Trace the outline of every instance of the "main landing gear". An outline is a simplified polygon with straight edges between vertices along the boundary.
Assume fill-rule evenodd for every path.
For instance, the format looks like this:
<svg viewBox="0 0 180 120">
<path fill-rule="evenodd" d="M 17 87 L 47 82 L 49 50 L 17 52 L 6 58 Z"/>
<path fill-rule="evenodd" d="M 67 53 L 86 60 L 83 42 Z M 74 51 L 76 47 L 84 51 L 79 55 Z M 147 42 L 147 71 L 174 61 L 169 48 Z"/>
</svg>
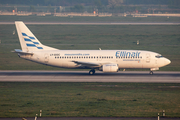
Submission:
<svg viewBox="0 0 180 120">
<path fill-rule="evenodd" d="M 148 74 L 153 75 L 153 71 L 149 71 L 151 72 Z"/>
<path fill-rule="evenodd" d="M 95 74 L 95 70 L 93 69 L 89 71 L 89 73 L 90 75 L 94 75 Z"/>
</svg>

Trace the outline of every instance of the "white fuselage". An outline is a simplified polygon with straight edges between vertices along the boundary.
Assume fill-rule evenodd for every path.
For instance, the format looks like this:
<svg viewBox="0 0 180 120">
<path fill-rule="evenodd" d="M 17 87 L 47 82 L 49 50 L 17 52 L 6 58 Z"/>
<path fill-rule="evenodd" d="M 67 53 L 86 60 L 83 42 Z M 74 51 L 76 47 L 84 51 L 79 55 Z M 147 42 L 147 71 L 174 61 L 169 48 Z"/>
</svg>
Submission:
<svg viewBox="0 0 180 120">
<path fill-rule="evenodd" d="M 96 66 L 89 66 L 84 67 L 75 63 L 74 61 L 83 62 L 96 63 L 101 65 L 115 63 L 113 64 L 117 64 L 119 69 L 122 68 L 144 68 L 157 69 L 166 65 L 170 63 L 170 60 L 161 56 L 162 57 L 156 57 L 160 54 L 154 52 L 138 50 L 53 50 L 51 51 L 35 51 L 34 50 L 33 55 L 20 55 L 20 57 L 37 62 L 44 64 L 58 67 L 71 68 L 96 68 Z"/>
</svg>

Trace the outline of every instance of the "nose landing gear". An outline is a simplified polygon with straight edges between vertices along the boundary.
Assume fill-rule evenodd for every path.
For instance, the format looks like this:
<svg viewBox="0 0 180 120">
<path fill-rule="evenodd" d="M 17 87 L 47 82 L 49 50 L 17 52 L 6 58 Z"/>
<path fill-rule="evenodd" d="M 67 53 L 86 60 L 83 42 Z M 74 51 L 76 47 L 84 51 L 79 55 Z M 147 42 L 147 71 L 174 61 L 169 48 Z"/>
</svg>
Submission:
<svg viewBox="0 0 180 120">
<path fill-rule="evenodd" d="M 151 72 L 148 74 L 153 75 L 153 71 L 149 71 Z"/>
<path fill-rule="evenodd" d="M 150 73 L 148 74 L 153 75 L 153 71 L 158 70 L 160 69 L 157 67 L 156 68 L 152 68 L 150 69 Z"/>
<path fill-rule="evenodd" d="M 95 74 L 95 70 L 93 69 L 89 71 L 89 75 L 94 75 Z"/>
</svg>

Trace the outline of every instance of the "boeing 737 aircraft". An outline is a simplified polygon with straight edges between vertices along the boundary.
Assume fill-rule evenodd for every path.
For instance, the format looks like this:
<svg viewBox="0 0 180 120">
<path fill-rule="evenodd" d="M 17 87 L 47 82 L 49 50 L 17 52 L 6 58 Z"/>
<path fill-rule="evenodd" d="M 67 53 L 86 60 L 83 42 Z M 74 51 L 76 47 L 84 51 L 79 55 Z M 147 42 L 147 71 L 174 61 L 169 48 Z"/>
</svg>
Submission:
<svg viewBox="0 0 180 120">
<path fill-rule="evenodd" d="M 167 65 L 171 63 L 172 62 L 168 59 L 157 53 L 149 51 L 135 50 L 61 50 L 46 46 L 42 44 L 41 43 L 33 34 L 22 21 L 16 21 L 15 23 L 18 35 L 22 50 L 17 49 L 16 48 L 14 52 L 18 53 L 18 56 L 25 59 L 43 64 L 57 67 L 68 68 L 73 68 L 90 69 L 89 74 L 94 74 L 96 69 L 97 70 L 104 72 L 117 72 L 121 68 L 125 69 L 126 68 L 146 68 L 150 69 L 150 74 L 153 74 L 154 69 L 155 70 L 159 70 L 159 67 L 162 67 Z"/>
</svg>

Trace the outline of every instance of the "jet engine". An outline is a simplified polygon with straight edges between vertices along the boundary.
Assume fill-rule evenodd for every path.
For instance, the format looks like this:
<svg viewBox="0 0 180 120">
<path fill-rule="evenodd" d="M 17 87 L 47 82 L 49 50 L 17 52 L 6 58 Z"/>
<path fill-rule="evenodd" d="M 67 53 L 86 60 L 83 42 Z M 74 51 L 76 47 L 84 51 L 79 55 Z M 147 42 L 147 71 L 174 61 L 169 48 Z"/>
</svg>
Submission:
<svg viewBox="0 0 180 120">
<path fill-rule="evenodd" d="M 116 64 L 106 64 L 102 66 L 102 71 L 105 72 L 117 72 L 118 70 L 118 65 Z"/>
</svg>

